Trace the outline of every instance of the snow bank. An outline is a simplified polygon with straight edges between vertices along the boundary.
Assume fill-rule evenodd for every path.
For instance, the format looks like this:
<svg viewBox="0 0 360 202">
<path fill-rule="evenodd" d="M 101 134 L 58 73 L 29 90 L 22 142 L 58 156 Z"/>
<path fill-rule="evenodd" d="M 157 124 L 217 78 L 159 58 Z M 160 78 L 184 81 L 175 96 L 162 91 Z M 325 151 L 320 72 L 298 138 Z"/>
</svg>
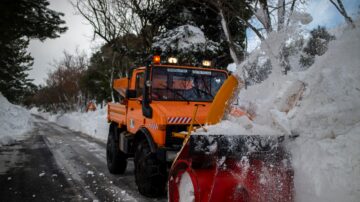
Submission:
<svg viewBox="0 0 360 202">
<path fill-rule="evenodd" d="M 57 119 L 59 115 L 57 114 L 50 113 L 48 112 L 44 112 L 39 109 L 40 108 L 34 107 L 30 109 L 30 113 L 36 115 L 40 116 L 45 119 L 51 122 L 56 122 Z"/>
<path fill-rule="evenodd" d="M 17 140 L 23 139 L 27 131 L 31 130 L 32 124 L 30 113 L 25 109 L 19 106 L 9 103 L 7 99 L 0 93 L 0 146 L 5 145 L 13 144 Z"/>
<path fill-rule="evenodd" d="M 301 72 L 289 72 L 287 76 L 282 74 L 278 64 L 273 62 L 280 47 L 272 44 L 280 43 L 279 36 L 269 36 L 267 43 L 261 50 L 272 48 L 270 56 L 273 64 L 273 73 L 262 83 L 241 90 L 239 97 L 239 104 L 244 108 L 255 112 L 256 118 L 251 122 L 229 116 L 227 120 L 215 126 L 209 127 L 211 133 L 227 131 L 232 134 L 260 134 L 277 133 L 281 135 L 300 134 L 298 138 L 291 142 L 287 146 L 292 155 L 292 162 L 295 173 L 295 199 L 302 202 L 323 201 L 359 201 L 360 197 L 360 56 L 360 23 L 355 30 L 347 29 L 343 31 L 335 30 L 336 40 L 330 42 L 327 52 L 323 55 L 315 57 L 315 62 L 308 70 Z M 235 74 L 242 74 L 242 72 L 235 72 Z"/>
<path fill-rule="evenodd" d="M 291 125 L 292 130 L 296 131 L 301 136 L 293 144 L 289 145 L 293 158 L 293 164 L 295 171 L 295 179 L 296 197 L 297 201 L 359 201 L 360 196 L 360 80 L 360 28 L 344 32 L 341 36 L 337 36 L 337 40 L 330 44 L 328 52 L 321 57 L 317 58 L 314 64 L 307 72 L 303 80 L 306 85 L 306 90 L 302 99 L 298 106 L 288 113 L 287 117 Z"/>
<path fill-rule="evenodd" d="M 300 136 L 296 141 L 289 145 L 292 156 L 292 161 L 295 172 L 295 176 L 294 180 L 296 192 L 296 201 L 313 202 L 332 201 L 355 202 L 360 200 L 360 148 L 360 125 L 353 127 L 349 132 L 333 139 L 331 138 L 320 139 L 304 137 Z"/>
<path fill-rule="evenodd" d="M 79 112 L 67 113 L 60 116 L 56 119 L 57 124 L 67 127 L 73 130 L 78 131 L 100 140 L 105 141 L 107 140 L 108 130 L 109 125 L 107 122 L 107 114 L 106 107 L 102 108 L 103 109 L 98 108 L 98 110 L 94 111 L 90 111 L 86 113 Z"/>
<path fill-rule="evenodd" d="M 73 112 L 61 114 L 54 114 L 39 112 L 35 109 L 31 110 L 44 118 L 59 125 L 63 126 L 75 131 L 81 132 L 92 137 L 105 142 L 107 139 L 108 131 L 107 114 L 106 107 L 102 108 L 98 107 L 96 111 L 90 111 L 85 113 L 83 112 Z"/>
</svg>

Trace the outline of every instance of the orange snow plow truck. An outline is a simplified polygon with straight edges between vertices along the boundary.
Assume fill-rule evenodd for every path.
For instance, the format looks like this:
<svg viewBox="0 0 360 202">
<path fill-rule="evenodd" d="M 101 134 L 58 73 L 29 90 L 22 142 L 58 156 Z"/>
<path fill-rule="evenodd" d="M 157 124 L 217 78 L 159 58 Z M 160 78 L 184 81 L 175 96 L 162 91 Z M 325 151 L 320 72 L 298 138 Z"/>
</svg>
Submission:
<svg viewBox="0 0 360 202">
<path fill-rule="evenodd" d="M 169 201 L 218 201 L 222 199 L 226 201 L 292 201 L 292 171 L 289 166 L 285 166 L 286 154 L 278 144 L 278 138 L 253 136 L 249 138 L 243 138 L 227 136 L 223 134 L 199 135 L 190 135 L 194 127 L 199 128 L 206 124 L 216 124 L 222 119 L 228 101 L 237 87 L 238 80 L 233 76 L 229 76 L 226 71 L 210 68 L 210 61 L 203 61 L 201 67 L 176 65 L 178 59 L 170 57 L 165 62 L 158 56 L 154 56 L 146 66 L 133 69 L 129 74 L 129 78 L 121 78 L 114 81 L 113 87 L 122 97 L 119 103 L 108 103 L 108 121 L 110 125 L 106 153 L 108 170 L 114 174 L 120 174 L 125 172 L 127 165 L 127 159 L 133 157 L 135 170 L 135 179 L 139 192 L 143 195 L 150 197 L 156 197 L 165 195 L 168 184 Z M 266 171 L 266 176 L 254 173 L 262 169 Z M 283 187 L 277 190 L 277 183 Z M 270 193 L 264 194 L 268 189 Z M 235 146 L 230 143 L 235 142 Z M 250 141 L 251 146 L 247 145 Z"/>
</svg>

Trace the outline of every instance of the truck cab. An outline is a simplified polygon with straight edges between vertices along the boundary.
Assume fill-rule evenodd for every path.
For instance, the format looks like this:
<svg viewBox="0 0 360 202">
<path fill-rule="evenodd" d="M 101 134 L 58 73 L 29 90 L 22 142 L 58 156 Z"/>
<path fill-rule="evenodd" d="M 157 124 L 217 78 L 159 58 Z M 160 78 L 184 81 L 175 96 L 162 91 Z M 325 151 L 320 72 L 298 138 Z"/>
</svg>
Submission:
<svg viewBox="0 0 360 202">
<path fill-rule="evenodd" d="M 133 157 L 135 168 L 135 179 L 140 193 L 146 196 L 153 197 L 164 195 L 168 170 L 177 153 L 181 149 L 184 138 L 176 134 L 182 131 L 188 131 L 191 125 L 200 125 L 204 124 L 214 97 L 228 76 L 226 71 L 208 67 L 211 62 L 205 61 L 201 67 L 176 65 L 176 58 L 169 58 L 164 63 L 159 56 L 154 56 L 152 62 L 144 66 L 133 69 L 129 77 L 116 79 L 113 86 L 122 98 L 120 103 L 108 103 L 108 121 L 110 125 L 107 147 L 107 162 L 110 173 L 123 173 L 126 169 L 128 157 Z"/>
</svg>

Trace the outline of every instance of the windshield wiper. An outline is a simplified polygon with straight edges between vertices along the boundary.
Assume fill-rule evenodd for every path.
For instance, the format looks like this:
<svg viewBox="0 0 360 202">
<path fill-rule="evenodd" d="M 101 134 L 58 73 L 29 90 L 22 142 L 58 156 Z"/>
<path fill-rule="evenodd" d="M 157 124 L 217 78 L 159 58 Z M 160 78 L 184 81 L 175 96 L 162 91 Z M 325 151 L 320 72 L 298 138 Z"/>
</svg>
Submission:
<svg viewBox="0 0 360 202">
<path fill-rule="evenodd" d="M 164 86 L 162 87 L 166 87 L 167 90 L 169 90 L 175 94 L 179 96 L 185 101 L 189 104 L 190 104 L 190 101 L 183 95 L 174 89 L 168 87 L 168 86 Z"/>
<path fill-rule="evenodd" d="M 205 94 L 206 95 L 210 95 L 212 99 L 213 97 L 214 99 L 214 97 L 211 92 L 206 91 L 202 89 L 201 89 L 198 87 L 193 86 L 193 90 L 194 89 Z"/>
</svg>

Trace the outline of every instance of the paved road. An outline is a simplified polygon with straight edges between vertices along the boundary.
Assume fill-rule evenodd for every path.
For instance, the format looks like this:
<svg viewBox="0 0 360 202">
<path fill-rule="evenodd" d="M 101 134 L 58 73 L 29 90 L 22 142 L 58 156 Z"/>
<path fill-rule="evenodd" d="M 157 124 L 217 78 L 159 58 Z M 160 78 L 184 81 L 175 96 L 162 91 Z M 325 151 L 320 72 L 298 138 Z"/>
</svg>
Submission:
<svg viewBox="0 0 360 202">
<path fill-rule="evenodd" d="M 106 165 L 105 144 L 82 134 L 59 126 L 53 123 L 50 123 L 38 117 L 34 117 L 35 121 L 35 127 L 30 133 L 28 139 L 20 141 L 13 145 L 0 147 L 0 201 L 99 201 L 166 201 L 166 198 L 152 199 L 141 196 L 138 192 L 134 181 L 133 168 L 133 161 L 129 160 L 127 171 L 122 175 L 113 175 L 108 172 Z"/>
</svg>

